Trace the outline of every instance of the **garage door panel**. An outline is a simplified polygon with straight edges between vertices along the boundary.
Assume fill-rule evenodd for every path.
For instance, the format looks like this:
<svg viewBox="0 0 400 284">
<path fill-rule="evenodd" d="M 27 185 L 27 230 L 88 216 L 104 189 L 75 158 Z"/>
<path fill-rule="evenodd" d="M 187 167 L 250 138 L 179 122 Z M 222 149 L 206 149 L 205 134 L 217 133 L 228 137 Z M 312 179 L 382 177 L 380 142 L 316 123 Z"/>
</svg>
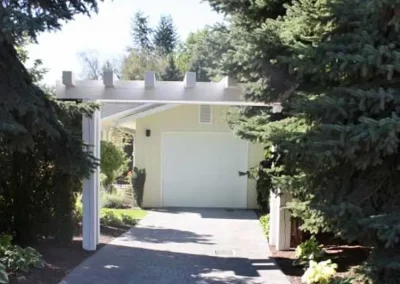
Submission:
<svg viewBox="0 0 400 284">
<path fill-rule="evenodd" d="M 247 170 L 247 143 L 236 138 L 231 133 L 200 133 L 186 132 L 176 133 L 163 133 L 162 144 L 162 192 L 163 206 L 211 207 L 226 207 L 245 208 L 247 197 L 247 184 L 246 177 L 240 177 L 237 172 Z"/>
</svg>

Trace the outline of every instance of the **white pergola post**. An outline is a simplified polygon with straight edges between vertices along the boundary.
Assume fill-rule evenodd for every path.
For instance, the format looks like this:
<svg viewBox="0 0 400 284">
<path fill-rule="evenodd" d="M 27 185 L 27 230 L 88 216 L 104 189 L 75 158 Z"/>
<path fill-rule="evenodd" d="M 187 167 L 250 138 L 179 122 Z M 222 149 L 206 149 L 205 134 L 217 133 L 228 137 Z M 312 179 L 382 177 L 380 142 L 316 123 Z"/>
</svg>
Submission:
<svg viewBox="0 0 400 284">
<path fill-rule="evenodd" d="M 99 213 L 100 209 L 99 198 L 100 181 L 99 183 L 100 172 L 99 165 L 89 178 L 84 179 L 83 184 L 83 225 L 82 229 L 83 245 L 83 249 L 90 251 L 96 250 L 99 239 L 100 230 L 99 221 Z M 96 110 L 90 117 L 86 116 L 83 116 L 82 125 L 82 135 L 84 143 L 88 145 L 88 151 L 90 151 L 94 157 L 100 159 L 100 111 Z"/>
<path fill-rule="evenodd" d="M 275 246 L 278 251 L 283 250 L 290 249 L 291 235 L 291 218 L 289 210 L 283 207 L 291 200 L 291 196 L 288 192 L 279 190 L 278 194 L 272 193 L 270 197 L 270 224 L 269 241 L 271 245 Z"/>
</svg>

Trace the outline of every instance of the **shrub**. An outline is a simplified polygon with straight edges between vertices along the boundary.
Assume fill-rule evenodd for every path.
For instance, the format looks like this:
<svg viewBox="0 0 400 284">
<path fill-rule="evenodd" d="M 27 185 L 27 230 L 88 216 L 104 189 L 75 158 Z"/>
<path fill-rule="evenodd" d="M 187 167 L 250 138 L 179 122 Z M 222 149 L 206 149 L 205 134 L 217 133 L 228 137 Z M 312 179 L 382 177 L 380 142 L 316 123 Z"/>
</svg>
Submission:
<svg viewBox="0 0 400 284">
<path fill-rule="evenodd" d="M 103 184 L 107 190 L 110 190 L 110 186 L 112 185 L 117 177 L 122 174 L 123 171 L 126 167 L 128 160 L 124 152 L 111 142 L 107 141 L 101 141 L 101 160 L 100 164 L 101 172 L 106 176 L 103 181 Z"/>
<path fill-rule="evenodd" d="M 310 239 L 302 243 L 298 246 L 297 246 L 295 251 L 295 255 L 297 259 L 293 262 L 293 265 L 299 265 L 303 266 L 308 264 L 311 260 L 316 261 L 314 260 L 319 260 L 323 257 L 325 253 L 321 245 L 320 246 L 313 235 Z"/>
<path fill-rule="evenodd" d="M 142 205 L 143 200 L 144 188 L 146 177 L 146 170 L 144 169 L 138 169 L 136 166 L 133 170 L 132 181 L 132 185 L 134 198 L 137 206 L 141 207 Z"/>
<path fill-rule="evenodd" d="M 100 222 L 101 224 L 107 226 L 122 226 L 123 224 L 122 220 L 113 212 L 111 211 L 107 211 L 102 217 L 101 215 Z"/>
<path fill-rule="evenodd" d="M 309 263 L 309 267 L 308 268 L 305 272 L 301 279 L 302 283 L 309 284 L 327 284 L 331 283 L 332 277 L 336 274 L 337 264 L 332 263 L 331 260 L 323 261 L 318 263 L 315 261 L 311 260 Z"/>
<path fill-rule="evenodd" d="M 122 191 L 118 191 L 118 190 L 112 193 L 104 192 L 102 192 L 101 197 L 102 207 L 107 208 L 112 208 L 119 209 L 124 208 L 124 192 Z"/>
<path fill-rule="evenodd" d="M 83 218 L 83 211 L 82 198 L 82 194 L 80 193 L 78 193 L 75 202 L 73 218 L 74 216 L 74 222 L 75 226 L 81 223 Z"/>
<path fill-rule="evenodd" d="M 133 226 L 137 224 L 137 220 L 130 216 L 126 214 L 121 214 L 121 220 L 123 224 L 129 226 Z"/>
<path fill-rule="evenodd" d="M 260 220 L 260 222 L 264 233 L 268 238 L 269 233 L 270 215 L 268 214 L 264 214 L 266 215 L 262 215 L 259 220 Z"/>
<path fill-rule="evenodd" d="M 20 271 L 27 272 L 31 267 L 41 268 L 45 265 L 41 255 L 34 249 L 30 247 L 22 248 L 11 243 L 12 239 L 11 235 L 2 235 L 0 238 L 0 283 L 8 283 L 7 271 Z"/>
</svg>

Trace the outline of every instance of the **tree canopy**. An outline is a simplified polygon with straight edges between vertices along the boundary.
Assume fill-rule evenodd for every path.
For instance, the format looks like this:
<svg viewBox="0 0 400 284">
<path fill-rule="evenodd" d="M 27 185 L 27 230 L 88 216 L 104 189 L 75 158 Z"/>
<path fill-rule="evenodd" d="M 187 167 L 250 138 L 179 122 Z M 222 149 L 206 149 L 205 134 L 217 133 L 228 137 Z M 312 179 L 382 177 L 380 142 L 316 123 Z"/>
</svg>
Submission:
<svg viewBox="0 0 400 284">
<path fill-rule="evenodd" d="M 73 215 L 75 194 L 81 190 L 81 179 L 89 175 L 95 164 L 95 159 L 88 153 L 84 151 L 84 145 L 81 138 L 81 127 L 82 115 L 90 115 L 97 106 L 72 101 L 66 102 L 56 101 L 50 90 L 41 86 L 37 82 L 45 72 L 38 59 L 32 69 L 28 70 L 23 65 L 29 54 L 23 49 L 26 42 L 35 40 L 39 32 L 57 30 L 63 22 L 71 20 L 78 14 L 89 14 L 97 11 L 97 2 L 93 0 L 72 0 L 68 1 L 42 0 L 31 1 L 25 0 L 2 1 L 0 8 L 0 89 L 0 223 L 1 233 L 13 234 L 17 242 L 31 242 L 40 237 L 55 237 L 60 240 L 71 240 L 74 232 Z"/>
<path fill-rule="evenodd" d="M 230 43 L 229 48 L 222 57 L 220 68 L 247 84 L 247 99 L 269 103 L 282 102 L 283 112 L 275 115 L 271 110 L 253 107 L 241 108 L 232 112 L 230 123 L 235 132 L 240 136 L 250 140 L 274 146 L 274 153 L 267 152 L 262 171 L 271 179 L 272 189 L 281 188 L 292 193 L 294 200 L 289 206 L 293 214 L 302 218 L 304 222 L 302 228 L 311 232 L 332 232 L 344 239 L 373 245 L 379 248 L 399 246 L 400 192 L 397 185 L 400 177 L 399 142 L 399 62 L 400 39 L 398 35 L 400 19 L 400 7 L 398 1 L 392 0 L 382 2 L 377 0 L 327 1 L 300 0 L 294 1 L 275 1 L 271 0 L 251 1 L 209 0 L 210 4 L 217 10 L 229 15 L 230 25 L 227 35 Z"/>
</svg>

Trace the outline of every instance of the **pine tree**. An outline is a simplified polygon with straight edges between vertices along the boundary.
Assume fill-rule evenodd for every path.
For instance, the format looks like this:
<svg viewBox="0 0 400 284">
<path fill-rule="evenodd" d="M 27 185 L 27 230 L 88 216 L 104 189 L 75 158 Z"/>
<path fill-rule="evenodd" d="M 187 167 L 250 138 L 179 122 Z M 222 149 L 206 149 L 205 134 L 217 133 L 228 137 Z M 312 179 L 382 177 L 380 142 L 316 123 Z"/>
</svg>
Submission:
<svg viewBox="0 0 400 284">
<path fill-rule="evenodd" d="M 0 7 L 0 18 L 2 22 L 0 29 L 0 127 L 0 141 L 8 144 L 10 148 L 17 149 L 30 148 L 34 147 L 33 134 L 45 133 L 51 137 L 58 137 L 62 128 L 53 109 L 50 107 L 47 95 L 33 83 L 31 76 L 22 63 L 15 47 L 24 41 L 27 35 L 30 39 L 35 40 L 38 33 L 48 30 L 55 30 L 61 28 L 61 22 L 70 20 L 77 14 L 89 14 L 90 10 L 97 11 L 96 0 L 74 0 L 66 2 L 47 0 L 30 1 L 24 0 L 22 1 L 3 1 Z"/>
<path fill-rule="evenodd" d="M 397 185 L 400 179 L 399 141 L 400 111 L 399 105 L 400 41 L 398 34 L 400 27 L 400 5 L 397 1 L 362 0 L 329 1 L 298 0 L 277 8 L 276 1 L 248 1 L 240 1 L 244 5 L 233 6 L 231 0 L 208 0 L 215 8 L 230 15 L 232 20 L 229 32 L 231 47 L 223 56 L 222 69 L 235 75 L 240 81 L 251 83 L 246 93 L 249 100 L 268 102 L 282 101 L 283 114 L 273 114 L 267 109 L 251 107 L 232 111 L 231 125 L 237 134 L 247 139 L 275 146 L 275 155 L 267 155 L 264 170 L 270 177 L 273 188 L 283 188 L 290 191 L 296 199 L 290 205 L 293 214 L 304 219 L 303 229 L 313 232 L 330 231 L 345 239 L 373 245 L 378 249 L 397 246 L 400 234 L 399 225 L 400 192 Z M 276 166 L 271 168 L 271 158 Z"/>
<path fill-rule="evenodd" d="M 48 89 L 41 88 L 37 81 L 42 77 L 44 70 L 37 60 L 33 69 L 27 70 L 23 63 L 28 57 L 24 47 L 25 42 L 35 40 L 39 32 L 55 30 L 61 28 L 61 23 L 72 19 L 76 14 L 86 14 L 97 9 L 96 0 L 79 0 L 64 1 L 42 0 L 33 1 L 21 0 L 2 1 L 0 8 L 0 18 L 2 22 L 0 26 L 0 184 L 0 223 L 1 233 L 12 233 L 16 241 L 31 242 L 38 236 L 55 237 L 59 240 L 71 240 L 73 235 L 73 215 L 75 194 L 81 190 L 81 179 L 89 174 L 94 165 L 93 157 L 84 151 L 81 136 L 81 128 L 82 114 L 91 114 L 96 106 L 72 102 L 58 102 Z"/>
<path fill-rule="evenodd" d="M 151 51 L 153 48 L 152 41 L 151 43 L 151 38 L 153 31 L 149 26 L 148 21 L 148 17 L 144 15 L 144 13 L 140 11 L 139 11 L 137 12 L 136 12 L 132 20 L 131 28 L 132 30 L 132 36 L 135 44 L 137 48 L 143 51 Z"/>
<path fill-rule="evenodd" d="M 182 76 L 183 77 L 180 72 L 176 66 L 174 57 L 172 56 L 174 55 L 170 55 L 168 58 L 168 64 L 162 73 L 160 74 L 161 80 L 166 81 L 178 81 L 182 80 Z"/>
<path fill-rule="evenodd" d="M 161 16 L 159 23 L 154 33 L 154 45 L 158 52 L 165 56 L 173 53 L 177 45 L 178 39 L 178 35 L 171 16 Z"/>
</svg>

